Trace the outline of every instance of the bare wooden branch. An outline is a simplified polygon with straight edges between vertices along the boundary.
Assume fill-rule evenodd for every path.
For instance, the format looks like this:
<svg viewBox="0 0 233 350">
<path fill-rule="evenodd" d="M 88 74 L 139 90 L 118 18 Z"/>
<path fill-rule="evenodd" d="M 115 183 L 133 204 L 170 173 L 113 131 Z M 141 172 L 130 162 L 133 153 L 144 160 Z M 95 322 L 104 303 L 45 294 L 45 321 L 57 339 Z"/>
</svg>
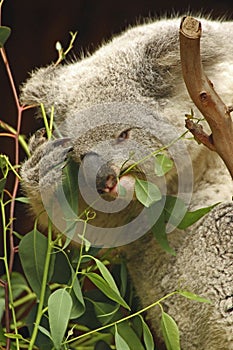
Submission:
<svg viewBox="0 0 233 350">
<path fill-rule="evenodd" d="M 216 151 L 225 163 L 233 179 L 233 125 L 230 114 L 232 109 L 227 107 L 213 88 L 213 85 L 205 74 L 202 65 L 200 51 L 201 23 L 194 18 L 189 16 L 182 19 L 180 29 L 180 51 L 183 77 L 188 91 L 193 101 L 205 118 L 209 125 L 213 135 L 208 136 L 204 131 L 201 133 L 199 128 L 195 129 L 194 124 L 189 122 L 187 124 L 188 129 L 191 128 L 195 138 L 212 150 Z"/>
<path fill-rule="evenodd" d="M 213 143 L 212 135 L 208 135 L 208 134 L 204 132 L 203 127 L 202 125 L 196 123 L 191 119 L 186 119 L 185 124 L 186 128 L 193 134 L 196 141 L 203 144 L 211 150 L 214 151 L 216 151 L 216 149 Z"/>
</svg>

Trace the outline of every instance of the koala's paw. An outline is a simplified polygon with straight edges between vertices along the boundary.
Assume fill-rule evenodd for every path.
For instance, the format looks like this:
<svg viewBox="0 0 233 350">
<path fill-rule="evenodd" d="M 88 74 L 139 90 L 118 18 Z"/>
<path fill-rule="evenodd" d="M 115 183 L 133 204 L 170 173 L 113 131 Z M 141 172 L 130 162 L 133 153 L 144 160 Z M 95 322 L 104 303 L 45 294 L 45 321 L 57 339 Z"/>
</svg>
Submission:
<svg viewBox="0 0 233 350">
<path fill-rule="evenodd" d="M 37 148 L 47 141 L 47 138 L 45 137 L 46 133 L 46 129 L 44 128 L 40 128 L 42 129 L 37 130 L 31 137 L 29 141 L 29 150 L 31 154 L 33 154 Z"/>
<path fill-rule="evenodd" d="M 22 185 L 24 190 L 30 198 L 33 192 L 35 198 L 40 192 L 43 189 L 48 188 L 52 185 L 54 186 L 58 179 L 59 173 L 58 168 L 62 168 L 66 159 L 67 155 L 71 150 L 72 146 L 69 138 L 58 139 L 51 141 L 47 141 L 44 135 L 44 130 L 39 130 L 33 137 L 31 143 L 31 149 L 35 150 L 32 155 L 23 165 L 21 170 L 22 180 Z"/>
</svg>

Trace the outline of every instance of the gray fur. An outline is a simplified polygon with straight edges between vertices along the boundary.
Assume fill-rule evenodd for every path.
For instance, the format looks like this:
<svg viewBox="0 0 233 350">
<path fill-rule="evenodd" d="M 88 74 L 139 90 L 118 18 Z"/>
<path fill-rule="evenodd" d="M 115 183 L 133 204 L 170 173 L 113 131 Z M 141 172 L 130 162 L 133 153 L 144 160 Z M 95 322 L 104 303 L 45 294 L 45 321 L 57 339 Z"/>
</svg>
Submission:
<svg viewBox="0 0 233 350">
<path fill-rule="evenodd" d="M 49 191 L 56 183 L 57 173 L 53 163 L 58 163 L 65 150 L 73 146 L 73 157 L 78 163 L 98 143 L 108 141 L 108 147 L 98 153 L 104 158 L 106 153 L 119 156 L 115 166 L 119 168 L 129 156 L 128 142 L 119 142 L 119 136 L 125 129 L 130 129 L 129 138 L 143 145 L 151 151 L 170 141 L 174 137 L 170 124 L 175 127 L 180 136 L 184 131 L 184 115 L 194 108 L 195 114 L 199 115 L 189 98 L 182 79 L 180 66 L 178 34 L 180 19 L 164 19 L 130 29 L 103 46 L 91 56 L 74 63 L 57 67 L 53 65 L 36 70 L 22 88 L 21 101 L 26 104 L 43 103 L 48 113 L 54 105 L 56 121 L 60 126 L 60 132 L 66 139 L 65 145 L 49 143 L 42 136 L 33 138 L 31 145 L 33 152 L 32 157 L 22 166 L 23 188 L 30 199 L 33 212 L 37 214 L 43 211 L 40 194 L 40 186 Z M 154 239 L 149 233 L 129 245 L 124 246 L 121 250 L 125 254 L 132 279 L 143 306 L 150 304 L 167 293 L 181 287 L 213 300 L 213 305 L 200 304 L 177 296 L 166 301 L 168 312 L 177 320 L 181 333 L 181 350 L 233 350 L 233 310 L 229 311 L 233 301 L 233 241 L 232 237 L 233 227 L 232 204 L 228 203 L 216 208 L 198 224 L 186 233 L 176 230 L 169 235 L 170 244 L 177 250 L 177 257 L 170 256 L 162 251 Z M 233 104 L 233 43 L 232 39 L 233 22 L 215 22 L 202 19 L 203 34 L 202 45 L 202 52 L 205 71 L 226 104 Z M 217 155 L 189 140 L 186 144 L 193 164 L 194 186 L 191 208 L 201 207 L 221 201 L 231 201 L 232 185 L 230 177 L 222 162 Z M 128 220 L 128 211 L 123 214 L 110 215 L 97 214 L 97 226 L 108 227 L 110 221 L 113 226 Z M 159 334 L 159 310 L 154 309 L 149 312 L 148 317 L 156 334 Z M 172 173 L 166 180 L 169 193 L 176 193 L 176 174 Z M 46 167 L 39 186 L 39 166 L 44 160 Z M 133 203 L 130 216 L 136 216 L 139 208 Z M 186 158 L 182 158 L 181 166 L 183 173 L 187 171 Z M 46 226 L 47 219 L 44 213 L 40 216 L 41 226 Z M 157 132 L 162 138 L 151 137 L 149 129 Z M 174 149 L 181 158 L 182 152 L 178 142 Z"/>
</svg>

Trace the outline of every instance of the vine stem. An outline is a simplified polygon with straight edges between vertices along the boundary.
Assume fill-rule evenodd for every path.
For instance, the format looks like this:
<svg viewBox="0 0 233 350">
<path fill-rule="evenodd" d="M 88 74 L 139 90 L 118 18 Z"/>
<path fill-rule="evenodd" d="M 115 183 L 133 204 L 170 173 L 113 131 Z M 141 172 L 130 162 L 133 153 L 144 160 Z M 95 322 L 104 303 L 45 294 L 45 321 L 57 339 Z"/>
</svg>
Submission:
<svg viewBox="0 0 233 350">
<path fill-rule="evenodd" d="M 24 109 L 24 107 L 20 105 L 19 99 L 14 80 L 9 63 L 6 52 L 4 48 L 0 49 L 1 54 L 7 73 L 10 84 L 14 99 L 17 109 L 17 127 L 14 139 L 15 139 L 15 165 L 19 165 L 19 138 L 21 126 L 22 118 L 22 113 Z M 19 180 L 18 177 L 15 177 L 14 187 L 13 188 L 12 199 L 10 207 L 10 243 L 10 248 L 9 269 L 9 273 L 11 274 L 13 267 L 15 251 L 13 232 L 14 230 L 14 220 L 13 220 L 15 208 L 15 200 L 17 193 L 19 184 Z M 17 168 L 16 171 L 18 171 Z"/>
<path fill-rule="evenodd" d="M 15 200 L 18 188 L 19 180 L 16 175 L 12 196 L 12 201 L 10 207 L 10 249 L 9 266 L 7 259 L 8 255 L 7 250 L 7 234 L 6 223 L 3 222 L 4 232 L 4 262 L 6 273 L 7 282 L 7 287 L 5 287 L 5 301 L 9 298 L 11 309 L 15 332 L 15 334 L 19 334 L 18 333 L 16 322 L 16 317 L 15 310 L 13 304 L 13 297 L 11 283 L 10 275 L 12 271 L 13 267 L 14 258 L 15 252 L 14 240 L 13 236 L 14 224 L 13 220 L 15 207 Z M 23 107 L 20 106 L 19 100 L 16 88 L 7 57 L 5 50 L 1 47 L 0 51 L 7 73 L 13 95 L 17 109 L 18 114 L 17 125 L 17 131 L 14 138 L 15 140 L 15 165 L 19 165 L 19 136 L 21 125 Z M 3 221 L 5 221 L 5 209 L 2 197 L 1 204 L 1 209 L 2 213 Z M 11 346 L 11 342 L 10 338 L 7 338 L 6 343 L 6 350 L 9 350 Z M 16 339 L 16 346 L 19 350 L 19 339 Z M 11 325 L 7 324 L 7 331 L 11 332 L 10 331 L 10 326 Z M 2 0 L 0 4 L 0 12 L 3 4 L 3 0 Z M 6 310 L 9 309 L 9 305 L 6 305 Z M 1 11 L 0 13 L 0 22 L 1 20 Z M 8 319 L 8 323 L 10 322 Z"/>
<path fill-rule="evenodd" d="M 66 341 L 66 344 L 69 343 L 76 341 L 87 336 L 89 336 L 94 333 L 99 332 L 106 329 L 116 325 L 132 318 L 138 316 L 142 313 L 158 305 L 160 305 L 160 303 L 174 295 L 179 294 L 179 292 L 177 291 L 175 291 L 168 294 L 157 301 L 140 310 L 121 319 L 104 326 L 101 327 L 88 332 L 80 335 L 80 336 L 74 338 Z"/>
<path fill-rule="evenodd" d="M 37 312 L 36 318 L 31 338 L 28 350 L 32 350 L 37 336 L 40 323 L 43 313 L 43 309 L 45 297 L 47 282 L 49 270 L 51 255 L 53 249 L 52 238 L 52 225 L 50 221 L 49 220 L 48 229 L 48 236 L 47 243 L 48 241 L 46 256 L 44 270 L 41 288 L 40 297 Z"/>
<path fill-rule="evenodd" d="M 7 263 L 7 251 L 4 252 L 6 274 L 7 276 L 8 292 L 11 305 L 12 309 L 12 314 L 15 325 L 16 323 L 16 318 L 14 309 L 13 304 L 13 299 L 11 285 L 10 276 L 12 272 L 13 268 L 14 260 L 16 249 L 14 242 L 14 238 L 13 234 L 14 230 L 14 224 L 15 200 L 17 194 L 19 183 L 19 177 L 15 175 L 15 179 L 11 198 L 10 211 L 10 218 L 9 237 L 10 247 L 9 266 Z M 22 118 L 22 114 L 24 110 L 24 107 L 20 105 L 19 99 L 14 80 L 9 63 L 5 49 L 1 47 L 0 51 L 7 73 L 14 99 L 17 110 L 17 126 L 15 134 L 13 135 L 15 142 L 15 166 L 19 165 L 19 143 L 20 133 Z M 10 338 L 7 338 L 7 345 L 6 349 L 9 350 L 10 348 Z M 20 340 L 16 339 L 17 349 L 19 348 L 19 341 Z M 3 0 L 0 4 L 0 9 L 2 8 Z M 17 335 L 17 327 L 15 327 L 15 332 Z M 15 171 L 18 173 L 18 168 L 16 167 Z"/>
<path fill-rule="evenodd" d="M 3 198 L 2 199 L 1 197 L 0 204 L 2 216 L 3 233 L 4 257 L 1 259 L 5 262 L 4 263 L 6 274 L 6 282 L 4 282 L 5 293 L 6 315 L 6 329 L 7 333 L 10 333 L 10 321 L 9 308 L 10 306 L 13 320 L 15 334 L 17 335 L 18 333 L 16 318 L 15 310 L 13 306 L 13 296 L 11 283 L 9 266 L 8 265 L 8 261 L 7 256 L 8 258 L 7 249 L 7 229 L 5 213 L 5 207 L 3 203 Z M 6 341 L 6 350 L 10 350 L 10 344 L 11 340 L 7 336 Z M 16 338 L 16 344 L 17 350 L 21 349 L 20 348 L 19 343 L 19 339 Z"/>
</svg>

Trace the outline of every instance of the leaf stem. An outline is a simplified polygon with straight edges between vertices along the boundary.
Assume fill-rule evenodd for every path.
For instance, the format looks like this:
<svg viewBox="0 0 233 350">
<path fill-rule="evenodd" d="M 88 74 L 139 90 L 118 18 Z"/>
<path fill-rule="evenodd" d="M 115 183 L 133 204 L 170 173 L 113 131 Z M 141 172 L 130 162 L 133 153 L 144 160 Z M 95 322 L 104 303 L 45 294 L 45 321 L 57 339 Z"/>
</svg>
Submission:
<svg viewBox="0 0 233 350">
<path fill-rule="evenodd" d="M 77 277 L 78 273 L 81 263 L 83 256 L 84 240 L 84 238 L 86 230 L 87 224 L 87 220 L 83 221 L 84 225 L 83 231 L 81 237 L 82 239 L 80 247 L 79 256 L 77 264 L 75 271 L 75 273 L 73 277 L 71 285 L 69 286 L 70 288 L 70 294 L 74 284 L 74 282 Z"/>
<path fill-rule="evenodd" d="M 144 157 L 130 166 L 121 173 L 121 176 L 126 174 L 128 173 L 134 168 L 138 165 L 142 163 L 152 157 L 167 149 L 184 137 L 188 132 L 189 131 L 185 131 L 183 134 L 173 140 L 168 144 L 155 151 L 154 151 L 148 155 Z"/>
<path fill-rule="evenodd" d="M 68 343 L 70 343 L 74 341 L 78 340 L 84 337 L 89 336 L 94 333 L 99 332 L 106 329 L 116 325 L 132 318 L 139 315 L 144 312 L 156 306 L 156 305 L 160 305 L 160 303 L 172 296 L 180 293 L 177 291 L 175 291 L 168 294 L 157 301 L 142 309 L 119 320 L 116 321 L 109 324 L 90 331 L 72 339 L 71 339 L 65 342 Z"/>
</svg>

